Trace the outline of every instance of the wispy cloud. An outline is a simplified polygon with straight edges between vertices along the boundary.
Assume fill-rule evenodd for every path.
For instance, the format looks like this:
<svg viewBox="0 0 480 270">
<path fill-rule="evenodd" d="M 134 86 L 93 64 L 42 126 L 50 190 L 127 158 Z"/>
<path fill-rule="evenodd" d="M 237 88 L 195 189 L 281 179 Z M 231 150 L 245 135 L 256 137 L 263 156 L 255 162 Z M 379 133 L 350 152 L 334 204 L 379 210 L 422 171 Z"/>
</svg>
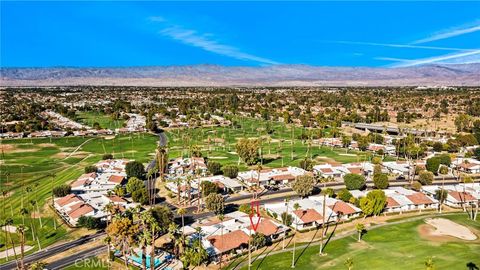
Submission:
<svg viewBox="0 0 480 270">
<path fill-rule="evenodd" d="M 421 45 L 403 44 L 380 43 L 372 42 L 347 41 L 331 41 L 331 42 L 339 44 L 346 44 L 359 45 L 378 46 L 385 47 L 402 48 L 423 49 L 436 50 L 457 51 L 464 51 L 469 50 L 471 49 L 456 48 L 448 47 L 426 46 Z"/>
<path fill-rule="evenodd" d="M 209 52 L 245 61 L 250 61 L 265 64 L 275 65 L 280 63 L 273 60 L 261 57 L 244 52 L 234 46 L 222 43 L 222 42 L 215 38 L 215 35 L 208 33 L 203 33 L 196 30 L 186 28 L 179 25 L 165 24 L 166 20 L 162 17 L 156 16 L 148 18 L 152 22 L 159 22 L 163 23 L 163 28 L 158 32 L 163 36 L 190 46 L 199 48 Z"/>
<path fill-rule="evenodd" d="M 405 67 L 436 63 L 447 64 L 457 64 L 476 63 L 480 63 L 480 49 L 476 49 L 478 50 L 473 50 L 469 51 L 453 53 L 432 57 L 417 59 L 403 59 L 387 57 L 377 57 L 374 59 L 380 60 L 393 61 L 398 62 L 390 66 L 395 67 Z"/>
<path fill-rule="evenodd" d="M 480 21 L 476 21 L 475 23 L 469 25 L 465 25 L 460 27 L 456 27 L 447 29 L 434 33 L 431 35 L 425 38 L 414 41 L 412 44 L 418 44 L 441 40 L 466 34 L 475 32 L 480 31 Z"/>
</svg>

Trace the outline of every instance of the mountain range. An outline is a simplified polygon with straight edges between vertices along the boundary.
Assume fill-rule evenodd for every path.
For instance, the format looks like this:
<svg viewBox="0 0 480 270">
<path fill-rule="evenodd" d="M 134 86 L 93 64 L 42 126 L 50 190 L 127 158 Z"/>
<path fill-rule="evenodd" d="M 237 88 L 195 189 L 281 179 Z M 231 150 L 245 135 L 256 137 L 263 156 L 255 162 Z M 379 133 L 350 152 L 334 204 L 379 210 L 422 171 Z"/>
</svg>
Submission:
<svg viewBox="0 0 480 270">
<path fill-rule="evenodd" d="M 137 86 L 480 86 L 480 63 L 473 64 L 425 65 L 419 66 L 396 68 L 348 67 L 326 67 L 302 65 L 279 65 L 259 67 L 245 67 L 210 65 L 130 67 L 63 67 L 33 68 L 0 68 L 0 86 L 51 86 L 74 85 L 114 85 Z"/>
</svg>

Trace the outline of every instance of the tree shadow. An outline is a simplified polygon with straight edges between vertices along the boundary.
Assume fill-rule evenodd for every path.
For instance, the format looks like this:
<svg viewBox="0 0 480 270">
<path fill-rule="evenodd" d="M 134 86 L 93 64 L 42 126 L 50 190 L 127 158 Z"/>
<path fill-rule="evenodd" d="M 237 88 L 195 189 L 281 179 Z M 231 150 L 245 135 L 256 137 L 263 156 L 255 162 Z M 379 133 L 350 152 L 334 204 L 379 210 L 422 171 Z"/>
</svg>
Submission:
<svg viewBox="0 0 480 270">
<path fill-rule="evenodd" d="M 271 252 L 275 250 L 275 248 L 279 245 L 281 241 L 278 241 L 273 248 L 268 251 L 268 252 L 262 259 L 257 266 L 256 269 L 260 269 L 259 268 L 267 257 L 268 257 Z M 291 242 L 293 239 L 293 237 L 291 237 L 285 245 L 285 247 L 289 247 L 288 246 Z M 252 261 L 254 262 L 256 261 L 258 257 L 264 253 L 267 249 L 259 255 Z"/>
<path fill-rule="evenodd" d="M 480 269 L 476 264 L 472 262 L 468 262 L 466 265 L 467 269 L 470 270 L 478 270 Z"/>
</svg>

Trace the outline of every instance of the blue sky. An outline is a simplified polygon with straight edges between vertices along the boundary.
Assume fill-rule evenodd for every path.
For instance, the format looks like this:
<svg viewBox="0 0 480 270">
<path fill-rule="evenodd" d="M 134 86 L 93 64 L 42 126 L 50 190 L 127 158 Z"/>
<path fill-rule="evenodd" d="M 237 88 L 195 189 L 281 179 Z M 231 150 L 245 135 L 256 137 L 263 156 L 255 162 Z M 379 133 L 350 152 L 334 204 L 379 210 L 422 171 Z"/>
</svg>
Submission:
<svg viewBox="0 0 480 270">
<path fill-rule="evenodd" d="M 325 66 L 365 66 L 396 67 L 435 63 L 480 63 L 480 2 L 99 2 L 27 2 L 1 1 L 1 51 L 0 66 L 6 67 L 89 66 L 135 66 L 212 64 L 242 66 L 259 66 L 279 64 L 303 64 Z"/>
</svg>

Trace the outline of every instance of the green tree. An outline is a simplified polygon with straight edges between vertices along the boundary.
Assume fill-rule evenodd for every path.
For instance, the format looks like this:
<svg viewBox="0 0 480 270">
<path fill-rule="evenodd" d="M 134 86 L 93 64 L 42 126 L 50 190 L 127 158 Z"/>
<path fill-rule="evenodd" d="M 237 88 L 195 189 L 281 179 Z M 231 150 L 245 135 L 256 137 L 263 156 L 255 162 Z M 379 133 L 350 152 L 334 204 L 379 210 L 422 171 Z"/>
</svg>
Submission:
<svg viewBox="0 0 480 270">
<path fill-rule="evenodd" d="M 184 268 L 192 268 L 192 269 L 201 265 L 207 262 L 208 258 L 208 254 L 206 250 L 204 248 L 200 241 L 200 239 L 195 239 L 191 245 L 187 247 L 183 255 L 181 256 L 181 260 L 183 264 Z"/>
<path fill-rule="evenodd" d="M 385 193 L 381 190 L 373 190 L 368 193 L 367 196 L 360 199 L 360 207 L 365 216 L 375 215 L 375 216 L 381 213 L 386 205 L 386 197 Z"/>
<path fill-rule="evenodd" d="M 259 156 L 260 141 L 257 139 L 251 139 L 243 138 L 238 141 L 236 145 L 236 149 L 237 153 L 242 160 L 248 165 L 252 165 L 258 162 Z"/>
<path fill-rule="evenodd" d="M 263 247 L 267 244 L 267 240 L 264 234 L 256 232 L 251 237 L 251 244 L 254 248 L 256 250 Z"/>
<path fill-rule="evenodd" d="M 435 193 L 435 197 L 439 202 L 439 212 L 442 213 L 442 208 L 443 204 L 446 200 L 448 196 L 448 191 L 444 189 L 437 189 Z"/>
<path fill-rule="evenodd" d="M 92 173 L 97 171 L 97 167 L 92 165 L 88 166 L 87 165 L 84 169 L 84 172 L 87 173 Z"/>
<path fill-rule="evenodd" d="M 239 170 L 238 166 L 234 165 L 226 165 L 222 167 L 223 174 L 227 177 L 235 179 L 238 175 Z"/>
<path fill-rule="evenodd" d="M 147 189 L 145 187 L 135 190 L 131 193 L 132 199 L 135 202 L 144 205 L 148 204 L 149 200 L 149 197 Z"/>
<path fill-rule="evenodd" d="M 344 188 L 337 193 L 337 198 L 345 202 L 349 202 L 353 196 L 348 189 Z"/>
<path fill-rule="evenodd" d="M 365 187 L 366 181 L 364 176 L 356 174 L 346 174 L 344 177 L 344 181 L 345 185 L 348 190 L 353 190 L 362 189 Z"/>
<path fill-rule="evenodd" d="M 53 189 L 53 193 L 55 197 L 62 197 L 66 196 L 71 193 L 71 186 L 69 185 L 62 185 L 58 186 Z"/>
<path fill-rule="evenodd" d="M 315 181 L 313 177 L 314 176 L 309 175 L 305 174 L 307 175 L 303 175 L 297 176 L 292 186 L 292 188 L 296 193 L 302 197 L 305 197 L 311 194 L 315 185 Z"/>
<path fill-rule="evenodd" d="M 205 202 L 206 208 L 213 212 L 217 215 L 219 214 L 223 214 L 224 210 L 224 198 L 222 195 L 218 194 L 211 194 L 206 197 Z"/>
<path fill-rule="evenodd" d="M 355 226 L 356 229 L 358 234 L 358 242 L 362 241 L 361 240 L 362 235 L 365 233 L 365 225 L 362 223 L 357 223 Z"/>
<path fill-rule="evenodd" d="M 252 212 L 251 206 L 248 204 L 243 204 L 239 206 L 238 210 L 242 212 L 247 214 L 251 214 Z"/>
<path fill-rule="evenodd" d="M 373 176 L 373 180 L 374 184 L 377 189 L 384 189 L 388 188 L 389 184 L 388 174 L 380 173 Z"/>
<path fill-rule="evenodd" d="M 125 168 L 127 176 L 127 178 L 135 177 L 139 179 L 144 179 L 145 175 L 145 170 L 144 166 L 141 162 L 137 161 L 132 161 L 127 163 Z"/>
<path fill-rule="evenodd" d="M 207 164 L 207 168 L 209 172 L 213 175 L 218 175 L 222 173 L 222 168 L 220 163 L 213 161 L 209 161 Z"/>
<path fill-rule="evenodd" d="M 308 158 L 305 158 L 299 161 L 299 167 L 303 169 L 308 171 L 312 171 L 313 169 L 313 164 L 312 160 Z"/>
<path fill-rule="evenodd" d="M 135 177 L 130 177 L 132 178 L 129 178 L 127 183 L 126 186 L 126 191 L 131 194 L 135 191 L 145 188 L 145 185 L 143 181 Z"/>
<path fill-rule="evenodd" d="M 215 183 L 208 181 L 202 181 L 200 185 L 201 187 L 203 197 L 207 197 L 208 195 L 213 194 L 219 193 L 219 189 L 217 185 Z"/>
<path fill-rule="evenodd" d="M 93 230 L 94 229 L 99 229 L 103 227 L 104 227 L 103 224 L 99 218 L 97 218 L 90 216 L 82 216 L 78 219 L 77 226 Z"/>
<path fill-rule="evenodd" d="M 286 224 L 284 225 L 288 226 L 292 225 L 293 221 L 293 217 L 289 214 L 286 212 L 284 212 L 281 214 L 282 224 Z"/>
<path fill-rule="evenodd" d="M 104 154 L 102 157 L 103 160 L 109 160 L 114 158 L 112 154 Z"/>
<path fill-rule="evenodd" d="M 419 182 L 423 185 L 431 185 L 433 182 L 434 178 L 434 174 L 430 171 L 424 171 L 426 170 L 419 172 Z"/>
</svg>

